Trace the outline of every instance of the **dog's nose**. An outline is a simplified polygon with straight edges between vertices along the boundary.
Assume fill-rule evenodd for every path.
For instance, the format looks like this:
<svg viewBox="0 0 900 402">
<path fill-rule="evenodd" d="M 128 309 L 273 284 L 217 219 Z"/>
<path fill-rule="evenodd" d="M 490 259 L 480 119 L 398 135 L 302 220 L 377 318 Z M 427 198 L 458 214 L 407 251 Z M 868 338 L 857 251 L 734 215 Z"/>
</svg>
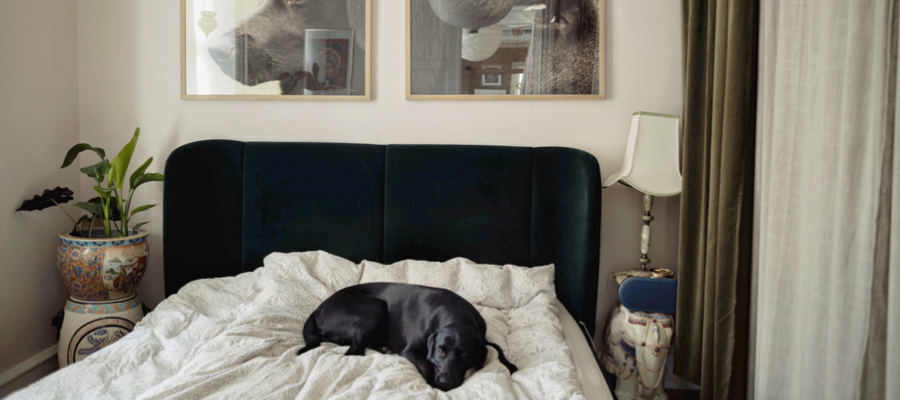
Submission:
<svg viewBox="0 0 900 402">
<path fill-rule="evenodd" d="M 233 60 L 235 51 L 235 31 L 231 30 L 220 35 L 213 39 L 208 46 L 208 50 L 214 61 L 221 63 L 226 61 Z"/>
<path fill-rule="evenodd" d="M 447 379 L 436 378 L 436 387 L 444 391 L 447 391 L 453 388 L 454 388 L 452 383 Z"/>
<path fill-rule="evenodd" d="M 446 391 L 455 388 L 460 385 L 454 382 L 452 377 L 446 372 L 442 372 L 436 376 L 435 381 L 437 388 Z"/>
</svg>

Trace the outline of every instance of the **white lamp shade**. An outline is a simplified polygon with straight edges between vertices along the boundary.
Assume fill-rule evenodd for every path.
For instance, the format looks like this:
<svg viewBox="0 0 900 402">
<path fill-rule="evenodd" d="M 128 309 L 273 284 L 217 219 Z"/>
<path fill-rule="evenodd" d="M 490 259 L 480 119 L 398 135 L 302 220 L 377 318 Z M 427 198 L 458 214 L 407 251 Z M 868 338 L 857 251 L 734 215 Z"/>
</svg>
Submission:
<svg viewBox="0 0 900 402">
<path fill-rule="evenodd" d="M 603 185 L 604 188 L 621 181 L 640 191 L 650 195 L 662 197 L 677 195 L 681 192 L 682 182 L 679 160 L 679 117 L 675 115 L 669 115 L 645 112 L 635 112 L 632 118 L 632 123 L 623 164 L 621 170 L 609 176 Z"/>
<path fill-rule="evenodd" d="M 500 22 L 505 16 L 509 14 L 515 4 L 515 0 L 428 0 L 435 14 L 443 21 L 449 25 L 467 30 L 476 30 Z"/>
<path fill-rule="evenodd" d="M 503 29 L 502 24 L 498 23 L 493 25 L 481 28 L 477 32 L 473 33 L 463 30 L 461 45 L 461 57 L 466 60 L 474 62 L 485 60 L 494 55 L 501 45 L 503 38 Z"/>
</svg>

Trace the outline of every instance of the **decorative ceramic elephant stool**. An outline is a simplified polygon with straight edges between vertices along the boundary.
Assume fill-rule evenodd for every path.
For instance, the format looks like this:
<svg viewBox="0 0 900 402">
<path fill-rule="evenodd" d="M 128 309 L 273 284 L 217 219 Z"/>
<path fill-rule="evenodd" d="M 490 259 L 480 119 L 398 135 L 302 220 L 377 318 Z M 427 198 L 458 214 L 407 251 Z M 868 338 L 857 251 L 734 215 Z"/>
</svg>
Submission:
<svg viewBox="0 0 900 402">
<path fill-rule="evenodd" d="M 671 315 L 656 313 L 632 312 L 620 304 L 613 311 L 606 338 L 607 351 L 603 360 L 604 368 L 617 376 L 616 393 L 619 399 L 667 399 L 662 387 L 673 330 L 673 320 Z"/>
</svg>

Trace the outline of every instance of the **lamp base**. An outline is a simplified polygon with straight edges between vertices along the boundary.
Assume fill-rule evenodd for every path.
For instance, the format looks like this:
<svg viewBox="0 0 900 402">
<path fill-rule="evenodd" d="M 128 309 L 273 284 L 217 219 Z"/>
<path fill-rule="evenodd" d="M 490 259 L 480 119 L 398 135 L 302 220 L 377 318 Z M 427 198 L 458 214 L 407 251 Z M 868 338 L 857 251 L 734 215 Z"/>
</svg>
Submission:
<svg viewBox="0 0 900 402">
<path fill-rule="evenodd" d="M 674 278 L 674 272 L 670 270 L 663 268 L 653 268 L 649 270 L 652 278 L 663 279 L 669 279 Z"/>
<path fill-rule="evenodd" d="M 674 278 L 674 272 L 668 269 L 662 268 L 652 268 L 648 269 L 638 268 L 633 268 L 626 271 L 618 272 L 613 274 L 619 286 L 625 280 L 630 277 L 637 277 L 661 279 L 669 279 Z"/>
</svg>

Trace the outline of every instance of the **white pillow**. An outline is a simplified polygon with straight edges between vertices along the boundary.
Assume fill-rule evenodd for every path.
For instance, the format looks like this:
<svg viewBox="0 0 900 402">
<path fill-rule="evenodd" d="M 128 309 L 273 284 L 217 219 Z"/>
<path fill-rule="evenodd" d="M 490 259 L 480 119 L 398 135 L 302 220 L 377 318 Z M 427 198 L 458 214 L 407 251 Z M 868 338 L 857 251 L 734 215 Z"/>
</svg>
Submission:
<svg viewBox="0 0 900 402">
<path fill-rule="evenodd" d="M 388 265 L 364 260 L 361 265 L 362 271 L 360 283 L 383 282 L 399 282 L 447 289 L 453 291 L 474 304 L 503 310 L 522 307 L 532 301 L 537 295 L 544 293 L 551 298 L 555 298 L 554 277 L 554 264 L 530 268 L 508 265 L 501 266 L 497 265 L 477 264 L 464 258 L 455 258 L 445 262 L 434 262 L 407 260 Z"/>
</svg>

